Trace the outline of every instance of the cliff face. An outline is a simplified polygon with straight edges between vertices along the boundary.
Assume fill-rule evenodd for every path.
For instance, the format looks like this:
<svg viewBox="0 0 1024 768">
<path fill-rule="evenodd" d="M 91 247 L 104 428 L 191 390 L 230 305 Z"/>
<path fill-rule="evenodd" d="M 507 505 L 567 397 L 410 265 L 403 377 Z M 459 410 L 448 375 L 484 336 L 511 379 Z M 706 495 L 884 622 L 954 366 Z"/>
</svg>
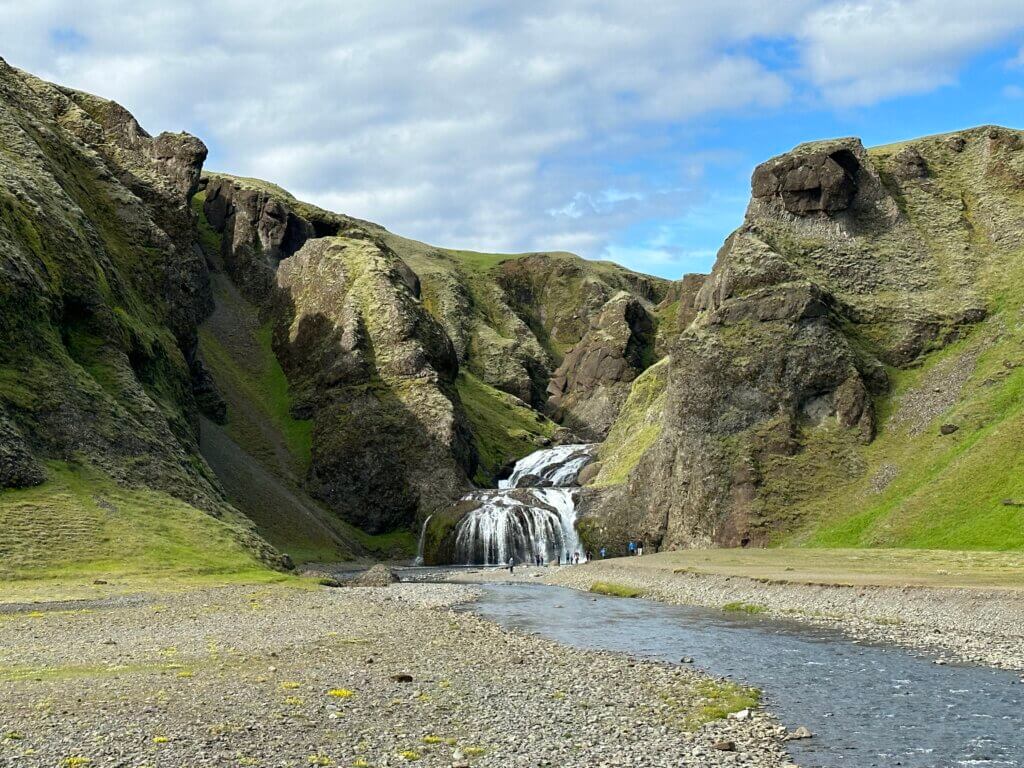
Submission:
<svg viewBox="0 0 1024 768">
<path fill-rule="evenodd" d="M 694 320 L 671 346 L 659 434 L 620 485 L 590 490 L 588 505 L 609 527 L 619 526 L 664 547 L 764 544 L 788 535 L 808 536 L 854 513 L 858 497 L 879 460 L 875 453 L 899 442 L 904 399 L 894 396 L 914 372 L 1019 324 L 1006 303 L 1020 258 L 1018 235 L 1024 225 L 1024 155 L 1020 133 L 996 128 L 984 128 L 867 151 L 854 139 L 808 144 L 758 167 L 753 176 L 751 201 L 743 225 L 729 237 L 693 302 Z M 890 477 L 922 471 L 910 456 L 887 469 Z M 935 419 L 962 400 L 956 396 L 929 417 Z M 924 444 L 919 448 L 937 456 L 943 449 Z M 893 497 L 889 503 L 910 504 L 910 498 Z M 972 352 L 965 376 L 979 359 Z M 828 510 L 820 502 L 826 496 L 835 505 Z"/>
<path fill-rule="evenodd" d="M 370 242 L 338 237 L 309 240 L 297 254 L 281 264 L 277 274 L 279 293 L 274 347 L 293 388 L 296 410 L 309 412 L 314 422 L 309 489 L 346 519 L 375 534 L 411 524 L 421 509 L 432 511 L 458 497 L 475 471 L 476 460 L 466 419 L 455 386 L 459 365 L 452 343 L 434 318 L 426 312 L 404 277 L 406 269 L 392 252 Z"/>
<path fill-rule="evenodd" d="M 0 159 L 0 254 L 4 276 L 2 315 L 3 420 L 10 465 L 3 471 L 7 485 L 35 484 L 44 480 L 43 462 L 81 456 L 115 477 L 159 487 L 214 511 L 221 502 L 217 490 L 190 460 L 196 441 L 196 416 L 190 381 L 201 373 L 195 359 L 196 325 L 211 305 L 205 262 L 195 249 L 188 200 L 195 187 L 206 149 L 194 136 L 165 134 L 152 139 L 119 105 L 49 85 L 0 62 L 0 129 L 4 137 Z"/>
<path fill-rule="evenodd" d="M 546 389 L 564 352 L 583 342 L 591 316 L 618 296 L 636 323 L 647 317 L 643 345 L 624 337 L 617 357 L 631 361 L 603 373 L 602 384 L 619 387 L 613 400 L 602 407 L 607 422 L 626 395 L 629 379 L 650 362 L 647 348 L 654 341 L 653 304 L 667 292 L 667 281 L 643 277 L 613 265 L 590 263 L 569 254 L 482 254 L 441 249 L 398 236 L 374 224 L 318 209 L 263 181 L 209 174 L 197 198 L 211 258 L 273 330 L 273 351 L 289 382 L 289 417 L 311 425 L 311 445 L 296 485 L 348 521 L 374 533 L 408 525 L 446 506 L 475 483 L 490 484 L 505 464 L 549 442 L 556 426 L 538 412 L 546 405 Z M 228 365 L 214 371 L 222 389 L 234 390 Z M 576 427 L 569 406 L 555 414 Z M 586 396 L 578 396 L 571 405 L 583 407 Z"/>
<path fill-rule="evenodd" d="M 191 552 L 244 542 L 270 560 L 276 557 L 254 534 L 250 525 L 228 504 L 212 472 L 198 455 L 198 413 L 193 387 L 207 378 L 197 355 L 197 326 L 213 306 L 206 263 L 197 245 L 189 200 L 196 187 L 207 148 L 188 134 L 148 135 L 121 106 L 108 101 L 46 83 L 0 62 L 0 267 L 4 275 L 0 298 L 0 483 L 6 488 L 39 488 L 5 492 L 0 506 L 0 546 L 6 569 L 39 565 L 30 552 L 55 561 L 109 557 L 106 543 L 120 540 L 124 557 L 144 557 L 145 547 L 134 551 L 118 533 L 128 521 L 141 520 L 139 531 L 170 515 L 164 542 Z"/>
</svg>

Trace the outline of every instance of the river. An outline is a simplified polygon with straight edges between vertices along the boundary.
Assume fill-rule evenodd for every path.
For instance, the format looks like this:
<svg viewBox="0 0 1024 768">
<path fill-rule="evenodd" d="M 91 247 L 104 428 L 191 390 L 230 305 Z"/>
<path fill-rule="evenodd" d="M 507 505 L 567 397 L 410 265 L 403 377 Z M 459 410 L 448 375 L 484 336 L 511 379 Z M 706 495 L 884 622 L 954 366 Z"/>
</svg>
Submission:
<svg viewBox="0 0 1024 768">
<path fill-rule="evenodd" d="M 465 608 L 508 628 L 539 634 L 572 646 L 609 650 L 675 663 L 692 656 L 698 669 L 760 688 L 765 694 L 764 704 L 789 727 L 806 726 L 815 734 L 812 739 L 787 743 L 791 756 L 804 768 L 949 768 L 955 766 L 1024 766 L 1024 689 L 1018 674 L 973 665 L 935 665 L 931 659 L 913 651 L 855 642 L 838 632 L 781 620 L 631 599 L 604 597 L 562 588 L 537 585 L 483 585 L 483 598 Z"/>
</svg>

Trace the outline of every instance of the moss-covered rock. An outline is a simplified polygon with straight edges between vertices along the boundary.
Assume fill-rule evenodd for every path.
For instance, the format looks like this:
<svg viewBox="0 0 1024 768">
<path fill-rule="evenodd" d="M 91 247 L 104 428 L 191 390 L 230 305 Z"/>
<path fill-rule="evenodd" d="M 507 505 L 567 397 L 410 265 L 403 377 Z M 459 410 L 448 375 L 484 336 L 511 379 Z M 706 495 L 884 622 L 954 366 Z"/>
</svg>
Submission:
<svg viewBox="0 0 1024 768">
<path fill-rule="evenodd" d="M 951 343 L 1018 325 L 1007 318 L 1024 306 L 1012 284 L 1020 254 L 1016 233 L 1024 232 L 1024 155 L 1020 133 L 989 127 L 867 151 L 854 138 L 805 145 L 758 168 L 745 222 L 727 241 L 695 300 L 696 317 L 670 347 L 660 430 L 621 483 L 590 488 L 584 506 L 601 526 L 666 547 L 771 543 L 801 530 L 836 529 L 833 520 L 856 517 L 874 477 L 893 477 L 895 449 L 879 417 L 900 411 L 892 387 L 917 366 L 926 366 Z M 922 487 L 896 483 L 870 519 L 887 520 L 886 541 L 921 541 L 911 512 Z M 931 484 L 959 471 L 935 458 L 935 449 L 916 438 Z M 1006 464 L 998 440 L 976 445 L 994 467 Z M 1002 518 L 986 501 L 968 513 L 979 521 Z M 623 410 L 622 427 L 636 422 L 637 409 Z M 1002 420 L 1011 414 L 993 404 L 984 411 Z M 978 390 L 979 402 L 992 400 L 991 391 Z"/>
<path fill-rule="evenodd" d="M 313 417 L 312 461 L 308 482 L 311 491 L 346 519 L 373 533 L 411 524 L 421 510 L 426 514 L 456 499 L 475 472 L 476 454 L 455 385 L 459 365 L 452 343 L 435 319 L 424 309 L 403 278 L 400 261 L 394 253 L 369 241 L 338 237 L 311 240 L 278 267 L 274 349 L 290 380 L 299 411 Z"/>
</svg>

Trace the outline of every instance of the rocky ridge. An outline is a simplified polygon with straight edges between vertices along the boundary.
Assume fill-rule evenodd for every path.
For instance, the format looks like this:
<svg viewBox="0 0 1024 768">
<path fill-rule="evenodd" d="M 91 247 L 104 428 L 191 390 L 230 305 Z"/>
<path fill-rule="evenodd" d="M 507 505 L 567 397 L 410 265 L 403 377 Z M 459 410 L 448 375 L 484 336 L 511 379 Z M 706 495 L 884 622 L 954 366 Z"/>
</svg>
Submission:
<svg viewBox="0 0 1024 768">
<path fill-rule="evenodd" d="M 940 358 L 940 351 L 999 333 L 1018 247 L 1012 235 L 1024 226 L 1020 192 L 1024 187 L 1024 155 L 1020 132 L 988 127 L 867 151 L 856 138 L 808 144 L 758 166 L 753 175 L 751 200 L 743 225 L 727 239 L 710 274 L 693 297 L 691 324 L 671 343 L 657 439 L 632 460 L 631 470 L 615 487 L 589 489 L 585 505 L 599 530 L 620 532 L 664 548 L 769 543 L 806 526 L 829 524 L 821 490 L 861 482 L 872 459 L 866 448 L 887 425 L 879 422 L 878 408 L 891 412 L 892 391 L 916 369 Z M 964 357 L 965 365 L 980 364 L 976 347 Z M 850 503 L 830 495 L 832 509 Z M 960 407 L 961 397 L 939 410 Z"/>
</svg>

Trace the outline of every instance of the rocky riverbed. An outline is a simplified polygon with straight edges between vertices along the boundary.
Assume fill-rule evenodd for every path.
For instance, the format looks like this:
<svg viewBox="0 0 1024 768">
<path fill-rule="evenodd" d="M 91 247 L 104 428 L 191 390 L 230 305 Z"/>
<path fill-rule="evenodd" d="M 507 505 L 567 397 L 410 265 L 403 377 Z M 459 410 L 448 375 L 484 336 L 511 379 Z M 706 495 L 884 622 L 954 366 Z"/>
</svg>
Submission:
<svg viewBox="0 0 1024 768">
<path fill-rule="evenodd" d="M 315 588 L 236 586 L 94 603 L 71 610 L 21 610 L 0 615 L 0 766 L 18 766 L 392 766 L 409 763 L 443 766 L 783 766 L 788 762 L 781 743 L 784 730 L 771 715 L 755 708 L 748 717 L 699 722 L 729 704 L 726 685 L 684 667 L 637 661 L 623 655 L 573 649 L 536 637 L 510 632 L 450 607 L 474 596 L 473 588 L 460 585 L 397 584 L 386 587 Z"/>
<path fill-rule="evenodd" d="M 1014 670 L 1024 670 L 1024 595 L 1010 590 L 825 585 L 759 580 L 741 577 L 646 569 L 635 558 L 544 570 L 541 577 L 545 582 L 586 590 L 596 581 L 607 581 L 641 590 L 644 597 L 675 604 L 720 607 L 767 613 L 812 624 L 838 628 L 857 639 L 896 644 L 935 653 L 937 663 L 960 660 Z M 533 579 L 537 570 L 518 569 L 520 578 Z"/>
</svg>

